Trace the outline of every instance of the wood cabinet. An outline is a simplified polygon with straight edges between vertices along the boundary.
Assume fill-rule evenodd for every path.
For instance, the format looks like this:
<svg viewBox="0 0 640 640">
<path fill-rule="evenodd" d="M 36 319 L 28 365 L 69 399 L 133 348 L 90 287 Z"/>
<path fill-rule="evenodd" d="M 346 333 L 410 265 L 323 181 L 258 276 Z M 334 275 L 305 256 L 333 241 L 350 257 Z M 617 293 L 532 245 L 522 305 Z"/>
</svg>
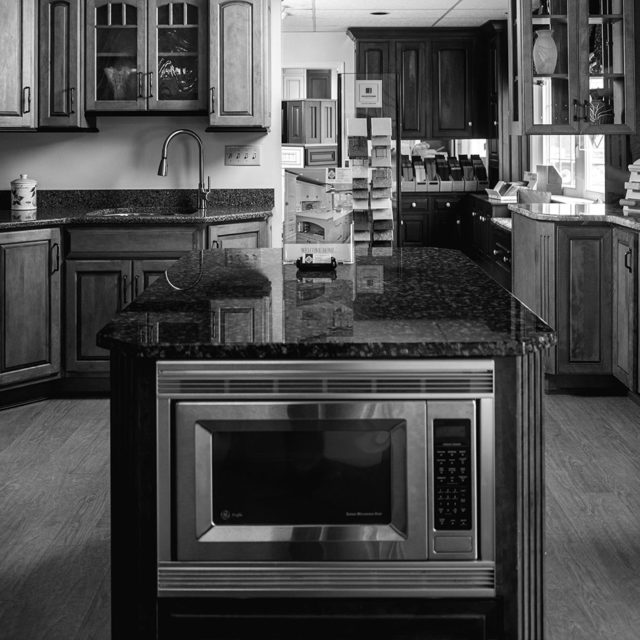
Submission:
<svg viewBox="0 0 640 640">
<path fill-rule="evenodd" d="M 302 68 L 284 68 L 282 71 L 282 101 L 295 100 L 302 100 L 306 98 L 306 69 Z"/>
<path fill-rule="evenodd" d="M 462 221 L 461 196 L 454 194 L 447 196 L 441 194 L 423 195 L 412 194 L 408 197 L 404 197 L 401 205 L 400 218 L 400 246 L 426 246 L 450 248 L 460 248 L 462 244 Z"/>
<path fill-rule="evenodd" d="M 612 372 L 612 330 L 611 326 L 612 276 L 611 256 L 612 228 L 596 225 L 573 226 L 532 220 L 519 215 L 513 215 L 513 293 L 557 331 L 558 341 L 555 360 L 548 361 L 546 369 L 548 373 L 570 376 L 610 376 Z"/>
<path fill-rule="evenodd" d="M 79 0 L 39 0 L 39 44 L 38 123 L 39 129 L 95 129 L 95 118 L 88 121 L 85 116 L 84 49 L 84 30 L 85 26 L 84 11 L 85 4 Z"/>
<path fill-rule="evenodd" d="M 285 100 L 284 105 L 285 122 L 283 124 L 283 142 L 289 144 L 336 144 L 337 140 L 336 132 L 337 122 L 336 100 Z"/>
<path fill-rule="evenodd" d="M 211 0 L 209 4 L 210 10 L 210 43 L 209 130 L 268 130 L 271 122 L 270 55 L 270 0 Z"/>
<path fill-rule="evenodd" d="M 411 28 L 381 29 L 351 28 L 348 33 L 356 42 L 356 72 L 359 78 L 383 80 L 383 115 L 393 118 L 395 128 L 395 112 L 398 99 L 402 126 L 401 137 L 410 139 L 435 137 L 468 138 L 485 131 L 486 124 L 481 107 L 486 90 L 486 66 L 483 56 L 478 55 L 481 49 L 480 43 L 484 36 L 480 29 L 427 29 Z"/>
<path fill-rule="evenodd" d="M 512 37 L 512 99 L 520 104 L 513 120 L 519 120 L 519 131 L 528 134 L 561 133 L 571 134 L 614 133 L 634 133 L 637 129 L 637 115 L 638 91 L 635 66 L 639 51 L 634 32 L 637 8 L 634 0 L 609 0 L 605 2 L 557 0 L 542 4 L 543 9 L 534 9 L 541 4 L 530 0 L 511 0 L 511 23 L 515 31 Z M 551 10 L 541 14 L 548 6 Z"/>
<path fill-rule="evenodd" d="M 56 229 L 40 229 L 0 233 L 0 323 L 0 386 L 9 384 L 25 382 L 55 375 L 60 372 L 60 270 L 62 258 L 60 248 L 60 232 Z"/>
<path fill-rule="evenodd" d="M 439 138 L 473 138 L 475 130 L 480 128 L 480 124 L 476 118 L 476 93 L 475 78 L 479 68 L 474 71 L 473 64 L 475 49 L 475 38 L 463 37 L 450 37 L 446 38 L 435 38 L 430 42 L 432 73 L 432 80 L 430 85 L 432 122 L 430 135 Z"/>
<path fill-rule="evenodd" d="M 86 107 L 88 111 L 203 111 L 207 104 L 207 71 L 208 35 L 207 31 L 208 13 L 206 0 L 169 1 L 161 0 L 130 0 L 124 3 L 107 0 L 88 0 L 86 21 L 87 73 Z"/>
<path fill-rule="evenodd" d="M 211 325 L 211 342 L 215 344 L 258 343 L 269 341 L 271 334 L 271 296 L 265 296 L 256 298 L 243 298 L 215 299 L 210 301 Z"/>
<path fill-rule="evenodd" d="M 259 220 L 249 222 L 229 224 L 211 225 L 208 229 L 208 237 L 207 246 L 210 248 L 261 248 L 269 246 L 268 229 L 268 222 Z"/>
<path fill-rule="evenodd" d="M 27 129 L 36 127 L 36 90 L 35 47 L 36 21 L 34 0 L 0 0 L 0 13 L 3 25 L 0 41 L 0 57 L 3 67 L 0 77 L 0 129 Z"/>
<path fill-rule="evenodd" d="M 103 228 L 87 227 L 70 228 L 67 232 L 66 288 L 65 301 L 66 315 L 65 358 L 65 371 L 72 373 L 104 374 L 109 371 L 109 353 L 96 345 L 96 333 L 168 268 L 175 260 L 188 251 L 201 245 L 201 230 L 186 225 L 177 227 L 107 227 Z"/>
<path fill-rule="evenodd" d="M 637 274 L 638 248 L 638 233 L 616 227 L 613 231 L 613 247 L 612 251 L 613 267 L 613 282 L 612 357 L 613 375 L 630 389 L 636 389 L 637 371 L 637 308 L 638 300 L 637 296 L 638 278 Z"/>
</svg>

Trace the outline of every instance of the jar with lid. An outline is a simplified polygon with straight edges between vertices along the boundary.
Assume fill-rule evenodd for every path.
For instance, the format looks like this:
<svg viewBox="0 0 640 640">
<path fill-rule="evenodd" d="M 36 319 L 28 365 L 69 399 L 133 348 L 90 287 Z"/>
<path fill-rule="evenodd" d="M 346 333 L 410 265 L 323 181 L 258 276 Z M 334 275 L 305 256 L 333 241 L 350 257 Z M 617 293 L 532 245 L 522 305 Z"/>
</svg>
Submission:
<svg viewBox="0 0 640 640">
<path fill-rule="evenodd" d="M 36 202 L 37 188 L 37 181 L 31 178 L 26 174 L 20 174 L 19 178 L 16 179 L 11 182 L 11 209 L 15 211 L 34 210 L 37 208 Z"/>
</svg>

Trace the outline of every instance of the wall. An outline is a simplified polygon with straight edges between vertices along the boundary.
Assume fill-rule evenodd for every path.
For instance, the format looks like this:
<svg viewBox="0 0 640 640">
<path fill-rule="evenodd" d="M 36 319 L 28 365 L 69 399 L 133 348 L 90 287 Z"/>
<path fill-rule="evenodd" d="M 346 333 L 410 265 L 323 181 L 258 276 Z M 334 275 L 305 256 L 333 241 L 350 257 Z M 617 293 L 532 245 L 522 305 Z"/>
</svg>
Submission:
<svg viewBox="0 0 640 640">
<path fill-rule="evenodd" d="M 282 67 L 305 68 L 332 68 L 341 72 L 350 73 L 354 72 L 355 68 L 354 42 L 343 32 L 293 33 L 284 32 L 282 36 Z M 340 65 L 344 65 L 344 69 L 336 69 Z"/>
<path fill-rule="evenodd" d="M 280 117 L 281 50 L 280 35 L 280 0 L 272 0 L 272 21 L 271 73 L 272 81 L 272 124 L 270 133 L 263 135 L 244 133 L 208 133 L 204 131 L 208 123 L 207 116 L 121 116 L 99 117 L 97 124 L 100 133 L 60 133 L 0 132 L 0 190 L 9 189 L 9 183 L 21 173 L 26 173 L 37 180 L 41 189 L 163 189 L 196 187 L 198 180 L 198 153 L 194 141 L 186 136 L 180 136 L 171 142 L 168 176 L 164 178 L 157 176 L 162 144 L 167 134 L 178 128 L 190 128 L 200 135 L 205 145 L 205 176 L 210 175 L 212 188 L 274 188 L 275 214 L 272 223 L 273 246 L 280 246 L 282 221 L 282 193 L 280 163 L 281 122 Z M 261 149 L 262 166 L 257 167 L 224 167 L 224 144 L 258 144 Z"/>
</svg>

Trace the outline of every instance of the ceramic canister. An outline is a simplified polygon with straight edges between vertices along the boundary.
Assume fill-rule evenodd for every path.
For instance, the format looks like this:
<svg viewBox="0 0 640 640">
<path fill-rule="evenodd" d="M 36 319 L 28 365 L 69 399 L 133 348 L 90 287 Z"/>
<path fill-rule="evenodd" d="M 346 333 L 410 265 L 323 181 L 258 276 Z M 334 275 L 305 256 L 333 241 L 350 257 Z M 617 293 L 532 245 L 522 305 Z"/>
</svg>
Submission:
<svg viewBox="0 0 640 640">
<path fill-rule="evenodd" d="M 28 210 L 34 210 L 37 208 L 36 203 L 36 197 L 37 181 L 28 177 L 27 174 L 20 174 L 19 178 L 16 179 L 11 182 L 11 209 L 19 211 Z"/>
</svg>

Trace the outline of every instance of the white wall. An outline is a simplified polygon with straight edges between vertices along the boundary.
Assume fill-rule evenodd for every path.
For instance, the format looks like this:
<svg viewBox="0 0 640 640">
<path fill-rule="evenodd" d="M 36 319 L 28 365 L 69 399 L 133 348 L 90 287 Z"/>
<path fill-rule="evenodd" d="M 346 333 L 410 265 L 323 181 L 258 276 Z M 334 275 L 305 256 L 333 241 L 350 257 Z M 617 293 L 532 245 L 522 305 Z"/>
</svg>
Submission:
<svg viewBox="0 0 640 640">
<path fill-rule="evenodd" d="M 351 74 L 355 69 L 355 59 L 354 55 L 355 43 L 343 32 L 320 32 L 316 33 L 282 33 L 282 67 L 317 68 L 330 68 Z M 338 65 L 345 67 L 337 69 Z"/>
<path fill-rule="evenodd" d="M 272 81 L 272 122 L 270 134 L 262 135 L 247 133 L 206 133 L 207 116 L 124 116 L 98 117 L 98 133 L 58 133 L 0 132 L 0 190 L 8 190 L 10 181 L 23 172 L 38 180 L 40 189 L 149 189 L 196 188 L 198 179 L 198 153 L 194 141 L 186 136 L 180 136 L 171 143 L 167 178 L 156 176 L 163 140 L 173 129 L 190 128 L 200 135 L 205 144 L 205 177 L 210 174 L 212 188 L 273 188 L 275 195 L 275 214 L 272 225 L 274 246 L 280 246 L 282 195 L 280 163 L 281 125 L 280 121 L 281 45 L 280 0 L 272 0 L 272 21 L 271 73 Z M 224 167 L 224 144 L 258 144 L 261 149 L 262 166 L 257 167 Z"/>
</svg>

